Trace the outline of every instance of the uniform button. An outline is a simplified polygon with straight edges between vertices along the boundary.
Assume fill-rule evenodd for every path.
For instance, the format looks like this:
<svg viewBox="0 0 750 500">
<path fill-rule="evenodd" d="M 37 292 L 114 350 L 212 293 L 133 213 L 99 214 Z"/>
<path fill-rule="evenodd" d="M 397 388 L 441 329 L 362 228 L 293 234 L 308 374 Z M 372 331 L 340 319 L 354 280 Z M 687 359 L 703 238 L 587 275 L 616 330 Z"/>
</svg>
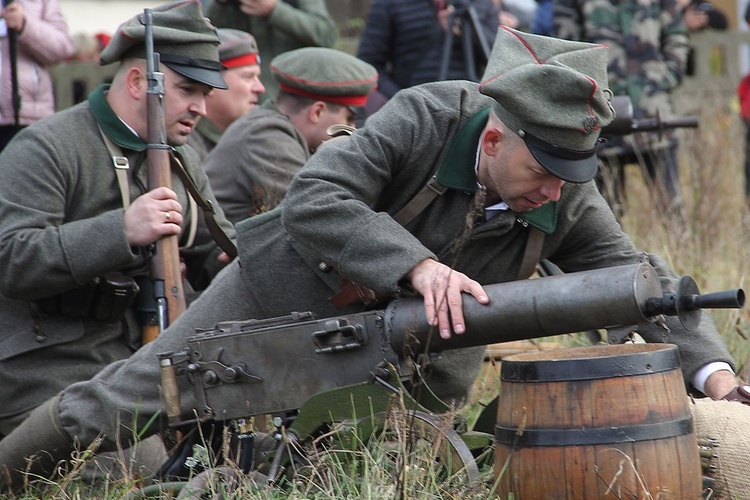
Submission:
<svg viewBox="0 0 750 500">
<path fill-rule="evenodd" d="M 318 265 L 319 270 L 324 273 L 328 273 L 332 270 L 332 266 L 329 264 L 325 262 L 320 262 Z"/>
</svg>

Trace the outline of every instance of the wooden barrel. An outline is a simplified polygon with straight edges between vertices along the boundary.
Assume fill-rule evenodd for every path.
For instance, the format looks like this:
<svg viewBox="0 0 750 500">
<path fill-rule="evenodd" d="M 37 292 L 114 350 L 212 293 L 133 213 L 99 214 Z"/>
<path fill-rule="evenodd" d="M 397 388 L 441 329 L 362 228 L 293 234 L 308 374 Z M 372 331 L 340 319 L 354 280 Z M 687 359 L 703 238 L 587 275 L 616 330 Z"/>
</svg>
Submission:
<svg viewBox="0 0 750 500">
<path fill-rule="evenodd" d="M 495 432 L 495 474 L 500 498 L 531 499 L 660 498 L 701 499 L 702 485 L 700 455 L 676 346 L 667 344 L 629 344 L 596 346 L 523 353 L 502 359 L 500 401 Z"/>
</svg>

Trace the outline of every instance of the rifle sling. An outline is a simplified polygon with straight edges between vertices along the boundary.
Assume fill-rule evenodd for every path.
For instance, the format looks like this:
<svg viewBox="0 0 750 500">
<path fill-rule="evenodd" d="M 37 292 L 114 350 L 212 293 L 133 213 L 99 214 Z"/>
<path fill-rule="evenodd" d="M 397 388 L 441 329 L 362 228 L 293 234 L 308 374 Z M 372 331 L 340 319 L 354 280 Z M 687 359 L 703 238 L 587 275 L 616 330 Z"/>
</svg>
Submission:
<svg viewBox="0 0 750 500">
<path fill-rule="evenodd" d="M 170 156 L 176 172 L 196 203 L 203 209 L 204 216 L 207 226 L 212 237 L 219 247 L 232 259 L 236 258 L 238 254 L 237 247 L 219 225 L 214 217 L 215 211 L 210 200 L 206 199 L 197 187 L 180 160 L 176 151 L 173 150 Z"/>
</svg>

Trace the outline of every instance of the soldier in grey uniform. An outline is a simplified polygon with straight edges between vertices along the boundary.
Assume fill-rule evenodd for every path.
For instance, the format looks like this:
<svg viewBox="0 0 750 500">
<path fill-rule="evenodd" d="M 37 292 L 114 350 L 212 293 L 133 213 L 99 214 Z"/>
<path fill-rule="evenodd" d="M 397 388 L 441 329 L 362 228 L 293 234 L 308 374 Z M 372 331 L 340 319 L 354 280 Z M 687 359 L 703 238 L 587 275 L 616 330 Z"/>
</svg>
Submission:
<svg viewBox="0 0 750 500">
<path fill-rule="evenodd" d="M 269 63 L 276 56 L 294 49 L 311 46 L 316 47 L 334 47 L 338 38 L 336 24 L 328 11 L 325 0 L 203 0 L 206 15 L 217 27 L 238 29 L 253 34 L 257 41 L 261 52 L 262 81 L 268 92 L 263 98 L 272 99 L 277 91 L 276 81 L 270 76 Z"/>
<path fill-rule="evenodd" d="M 236 224 L 241 256 L 221 272 L 196 302 L 154 342 L 145 346 L 127 360 L 112 363 L 91 380 L 70 386 L 37 410 L 0 444 L 0 461 L 11 474 L 4 481 L 19 481 L 17 470 L 25 466 L 24 458 L 44 449 L 47 460 L 67 457 L 76 439 L 84 446 L 103 434 L 102 450 L 116 449 L 119 421 L 126 420 L 141 427 L 161 410 L 157 353 L 182 350 L 196 327 L 211 327 L 220 321 L 270 317 L 308 310 L 325 317 L 366 309 L 357 296 L 341 297 L 342 278 L 392 297 L 418 292 L 424 299 L 426 316 L 441 336 L 466 335 L 460 297 L 489 303 L 483 285 L 517 279 L 531 231 L 544 233 L 540 254 L 568 272 L 639 262 L 642 256 L 623 232 L 593 182 L 600 129 L 614 118 L 607 82 L 608 47 L 527 34 L 503 27 L 499 32 L 482 82 L 451 81 L 431 83 L 402 90 L 350 137 L 323 144 L 294 179 L 284 200 L 274 209 Z M 669 331 L 655 325 L 640 332 L 648 342 L 672 342 L 679 346 L 687 384 L 717 399 L 735 391 L 734 363 L 707 314 L 698 329 L 689 333 L 674 319 L 667 319 Z M 432 364 L 426 381 L 442 399 L 459 403 L 466 398 L 482 363 L 483 347 L 448 352 Z M 414 210 L 407 221 L 398 215 L 433 178 L 446 189 L 422 210 Z M 190 419 L 196 403 L 188 382 L 181 380 L 182 416 Z M 655 255 L 652 260 L 667 284 L 677 276 Z M 33 470 L 49 472 L 49 463 L 39 462 Z"/>
<path fill-rule="evenodd" d="M 227 85 L 227 89 L 211 92 L 206 99 L 206 116 L 200 119 L 195 128 L 188 138 L 188 143 L 198 154 L 202 162 L 215 146 L 229 126 L 237 119 L 252 110 L 259 101 L 265 89 L 260 79 L 261 72 L 260 59 L 257 43 L 252 35 L 239 30 L 223 28 L 217 30 L 221 41 L 219 48 L 219 59 L 226 69 L 222 71 L 222 76 Z"/>
<path fill-rule="evenodd" d="M 326 133 L 329 126 L 338 124 L 353 125 L 356 107 L 362 107 L 375 86 L 378 76 L 374 67 L 348 54 L 334 49 L 309 47 L 293 50 L 276 57 L 270 64 L 270 69 L 280 88 L 275 100 L 266 102 L 238 120 L 229 127 L 217 146 L 205 159 L 204 167 L 212 188 L 228 219 L 233 223 L 273 208 L 281 201 L 291 180 L 321 143 L 331 137 Z"/>
<path fill-rule="evenodd" d="M 148 279 L 151 245 L 164 235 L 180 235 L 181 253 L 189 283 L 200 290 L 225 263 L 200 211 L 190 215 L 187 189 L 175 174 L 170 188 L 147 189 L 146 139 L 147 135 L 146 102 L 147 84 L 143 25 L 136 19 L 122 27 L 102 55 L 102 63 L 122 62 L 111 86 L 99 87 L 86 102 L 47 118 L 21 132 L 0 157 L 0 253 L 2 257 L 0 285 L 0 320 L 4 331 L 0 343 L 0 436 L 8 433 L 25 418 L 31 410 L 73 382 L 88 380 L 110 362 L 127 358 L 140 347 L 144 317 L 136 310 L 137 294 L 149 299 Z M 205 114 L 206 96 L 213 88 L 226 88 L 218 58 L 218 38 L 214 28 L 201 16 L 198 2 L 182 1 L 154 13 L 154 37 L 165 77 L 164 111 L 167 139 L 205 197 L 215 202 L 195 151 L 183 146 L 198 119 Z M 125 179 L 119 182 L 112 156 L 126 159 Z M 216 216 L 219 226 L 232 236 L 234 229 L 219 210 Z"/>
</svg>

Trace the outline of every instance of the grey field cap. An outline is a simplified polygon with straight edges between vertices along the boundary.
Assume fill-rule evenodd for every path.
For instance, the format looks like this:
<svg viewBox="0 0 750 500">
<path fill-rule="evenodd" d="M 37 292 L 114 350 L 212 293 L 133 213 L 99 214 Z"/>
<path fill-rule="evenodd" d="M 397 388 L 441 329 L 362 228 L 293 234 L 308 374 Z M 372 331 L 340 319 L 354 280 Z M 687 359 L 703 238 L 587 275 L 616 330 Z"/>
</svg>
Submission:
<svg viewBox="0 0 750 500">
<path fill-rule="evenodd" d="M 581 183 L 591 180 L 598 170 L 596 153 L 601 129 L 614 119 L 614 111 L 610 103 L 612 94 L 608 87 L 607 68 L 609 58 L 607 46 L 566 40 L 521 32 L 503 26 L 499 30 L 483 77 L 478 91 L 496 100 L 493 109 L 504 124 L 521 136 L 532 154 L 541 165 L 555 176 L 568 182 Z"/>
<path fill-rule="evenodd" d="M 230 68 L 249 65 L 260 65 L 259 49 L 255 38 L 250 34 L 240 30 L 228 28 L 218 28 L 218 34 L 220 39 L 219 54 L 220 61 L 226 68 Z"/>
<path fill-rule="evenodd" d="M 198 0 L 186 0 L 164 4 L 151 9 L 153 39 L 155 52 L 159 53 L 161 62 L 174 71 L 191 79 L 215 88 L 226 89 L 227 85 L 220 72 L 226 68 L 221 64 L 218 53 L 220 41 L 217 30 L 202 13 L 202 9 Z M 108 64 L 130 58 L 145 58 L 145 34 L 144 14 L 140 13 L 119 26 L 111 40 L 102 52 L 100 58 L 102 64 Z"/>
</svg>

